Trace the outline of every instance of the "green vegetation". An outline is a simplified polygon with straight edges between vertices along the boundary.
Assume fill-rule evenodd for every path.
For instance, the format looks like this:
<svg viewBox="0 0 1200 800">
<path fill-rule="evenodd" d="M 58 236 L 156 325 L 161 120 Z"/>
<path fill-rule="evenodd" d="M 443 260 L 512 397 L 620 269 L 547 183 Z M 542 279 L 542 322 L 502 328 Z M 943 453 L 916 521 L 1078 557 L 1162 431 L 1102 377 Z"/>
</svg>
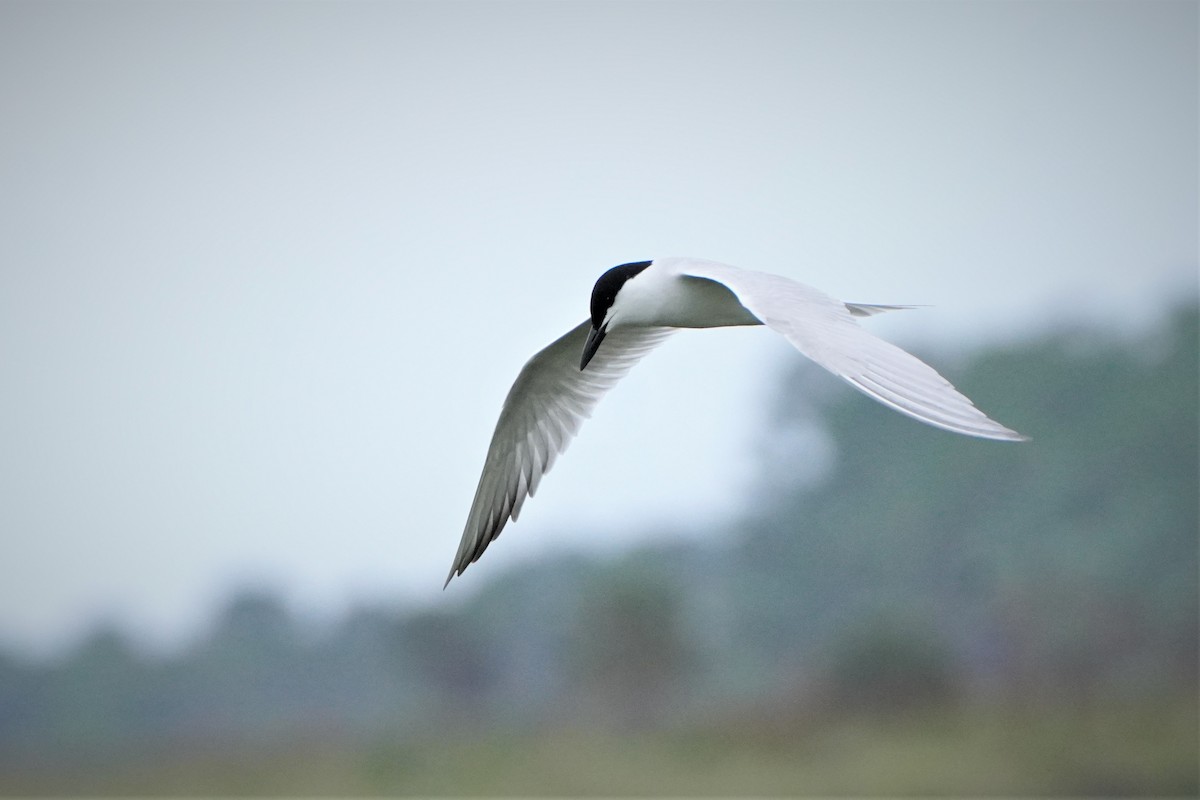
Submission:
<svg viewBox="0 0 1200 800">
<path fill-rule="evenodd" d="M 931 709 L 899 718 L 733 719 L 681 731 L 623 734 L 579 729 L 514 734 L 492 731 L 480 736 L 362 743 L 336 739 L 288 739 L 249 749 L 214 744 L 158 754 L 148 760 L 64 772 L 6 775 L 6 789 L 24 794 L 88 792 L 124 796 L 143 794 L 189 796 L 201 789 L 211 795 L 356 796 L 404 795 L 533 796 L 675 796 L 904 795 L 1115 796 L 1135 794 L 1195 795 L 1195 714 L 1187 705 L 1163 703 L 1116 706 L 1099 715 L 1062 707 L 1022 711 Z"/>
<path fill-rule="evenodd" d="M 1134 342 L 1107 340 L 1093 331 L 1066 332 L 980 354 L 952 371 L 958 384 L 996 418 L 1034 437 L 1026 446 L 981 442 L 940 433 L 881 410 L 812 369 L 798 368 L 783 381 L 760 455 L 762 488 L 738 523 L 700 535 L 646 531 L 647 546 L 610 560 L 563 552 L 514 569 L 439 608 L 359 609 L 326 630 L 307 628 L 270 595 L 250 591 L 233 598 L 206 638 L 167 658 L 140 653 L 115 631 L 98 631 L 66 659 L 38 665 L 0 656 L 0 792 L 9 794 L 568 795 L 924 794 L 1187 795 L 1197 794 L 1198 538 L 1200 534 L 1200 313 L 1181 309 L 1156 334 Z"/>
</svg>

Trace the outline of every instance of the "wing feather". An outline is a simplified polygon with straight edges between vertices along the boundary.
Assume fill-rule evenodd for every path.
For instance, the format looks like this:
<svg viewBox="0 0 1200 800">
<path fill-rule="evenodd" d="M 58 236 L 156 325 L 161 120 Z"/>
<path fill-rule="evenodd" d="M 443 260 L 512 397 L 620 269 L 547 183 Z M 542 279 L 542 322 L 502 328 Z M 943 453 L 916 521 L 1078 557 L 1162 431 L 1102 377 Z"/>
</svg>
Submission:
<svg viewBox="0 0 1200 800">
<path fill-rule="evenodd" d="M 872 398 L 922 422 L 961 434 L 999 440 L 1020 441 L 1028 438 L 990 419 L 934 369 L 911 354 L 863 329 L 854 318 L 902 307 L 842 303 L 817 290 L 784 277 L 711 262 L 687 259 L 676 263 L 677 274 L 719 282 L 731 291 L 743 306 L 773 330 L 781 334 L 802 353 Z"/>
<path fill-rule="evenodd" d="M 509 518 L 516 520 L 527 496 L 533 496 L 560 453 L 564 451 L 600 399 L 637 361 L 671 334 L 670 328 L 627 328 L 609 332 L 585 371 L 577 367 L 591 323 L 588 319 L 535 355 L 523 368 L 509 391 L 496 426 L 460 544 L 446 583 L 480 557 L 491 541 L 498 537 Z"/>
</svg>

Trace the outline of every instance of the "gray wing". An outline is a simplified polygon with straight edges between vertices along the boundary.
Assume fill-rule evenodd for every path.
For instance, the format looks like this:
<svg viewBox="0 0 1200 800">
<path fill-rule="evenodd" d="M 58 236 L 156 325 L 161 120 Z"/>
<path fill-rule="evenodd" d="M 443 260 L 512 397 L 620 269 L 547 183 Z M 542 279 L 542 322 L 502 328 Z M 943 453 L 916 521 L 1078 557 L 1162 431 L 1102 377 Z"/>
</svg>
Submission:
<svg viewBox="0 0 1200 800">
<path fill-rule="evenodd" d="M 716 281 L 727 287 L 750 312 L 793 344 L 800 352 L 879 402 L 918 420 L 957 433 L 988 439 L 1020 441 L 1028 438 L 990 419 L 931 367 L 909 353 L 869 333 L 857 323 L 853 316 L 866 316 L 896 307 L 842 303 L 808 286 L 777 275 L 735 268 L 723 264 L 688 260 L 679 266 L 680 275 Z"/>
<path fill-rule="evenodd" d="M 579 362 L 591 323 L 588 319 L 533 356 L 522 369 L 509 392 L 495 428 L 463 535 L 446 583 L 480 557 L 488 545 L 498 536 L 509 519 L 516 520 L 526 497 L 534 495 L 543 475 L 548 472 L 600 399 L 642 357 L 672 333 L 668 328 L 619 329 L 609 333 L 585 370 L 579 370 Z"/>
</svg>

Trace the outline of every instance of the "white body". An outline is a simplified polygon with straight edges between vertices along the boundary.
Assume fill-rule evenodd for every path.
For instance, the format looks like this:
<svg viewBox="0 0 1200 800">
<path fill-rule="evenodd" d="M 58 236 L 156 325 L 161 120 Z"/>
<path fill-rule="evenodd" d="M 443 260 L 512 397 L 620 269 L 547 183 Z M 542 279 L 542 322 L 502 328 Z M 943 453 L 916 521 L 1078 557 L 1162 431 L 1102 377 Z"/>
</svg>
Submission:
<svg viewBox="0 0 1200 800">
<path fill-rule="evenodd" d="M 704 328 L 764 324 L 752 314 L 724 284 L 708 280 L 688 280 L 681 278 L 688 268 L 723 266 L 699 260 L 674 258 L 657 260 L 647 269 L 626 283 L 606 320 L 609 331 L 625 327 Z"/>
<path fill-rule="evenodd" d="M 899 307 L 844 303 L 788 278 L 698 259 L 664 258 L 620 276 L 621 283 L 601 319 L 585 321 L 535 355 L 520 372 L 501 411 L 459 547 L 447 582 L 477 559 L 510 519 L 516 520 L 526 497 L 535 493 L 538 484 L 602 396 L 646 353 L 676 329 L 763 324 L 782 335 L 799 351 L 872 398 L 915 419 L 957 433 L 982 438 L 1017 441 L 1027 438 L 987 417 L 933 369 L 914 356 L 862 329 L 855 319 Z M 601 342 L 584 369 L 579 369 L 582 348 L 596 340 Z M 645 261 L 612 270 L 608 274 L 644 265 Z"/>
</svg>

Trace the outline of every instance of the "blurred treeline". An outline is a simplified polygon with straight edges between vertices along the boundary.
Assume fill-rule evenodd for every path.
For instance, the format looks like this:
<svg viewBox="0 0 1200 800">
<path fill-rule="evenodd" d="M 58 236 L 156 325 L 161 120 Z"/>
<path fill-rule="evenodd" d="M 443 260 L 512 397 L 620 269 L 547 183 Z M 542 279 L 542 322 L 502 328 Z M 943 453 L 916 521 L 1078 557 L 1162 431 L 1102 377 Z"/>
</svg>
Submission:
<svg viewBox="0 0 1200 800">
<path fill-rule="evenodd" d="M 67 656 L 47 664 L 0 656 L 0 793 L 420 794 L 1196 794 L 1197 786 L 1198 531 L 1200 391 L 1198 309 L 1189 306 L 1133 342 L 1092 330 L 1059 331 L 963 359 L 934 358 L 990 415 L 1034 437 L 1029 445 L 986 442 L 945 434 L 881 409 L 817 370 L 798 365 L 783 381 L 759 448 L 760 474 L 742 518 L 707 531 L 646 531 L 644 548 L 613 558 L 562 552 L 493 577 L 476 567 L 434 608 L 362 608 L 325 627 L 297 618 L 270 593 L 247 591 L 232 599 L 202 639 L 171 655 L 142 653 L 114 629 L 99 630 Z"/>
</svg>

